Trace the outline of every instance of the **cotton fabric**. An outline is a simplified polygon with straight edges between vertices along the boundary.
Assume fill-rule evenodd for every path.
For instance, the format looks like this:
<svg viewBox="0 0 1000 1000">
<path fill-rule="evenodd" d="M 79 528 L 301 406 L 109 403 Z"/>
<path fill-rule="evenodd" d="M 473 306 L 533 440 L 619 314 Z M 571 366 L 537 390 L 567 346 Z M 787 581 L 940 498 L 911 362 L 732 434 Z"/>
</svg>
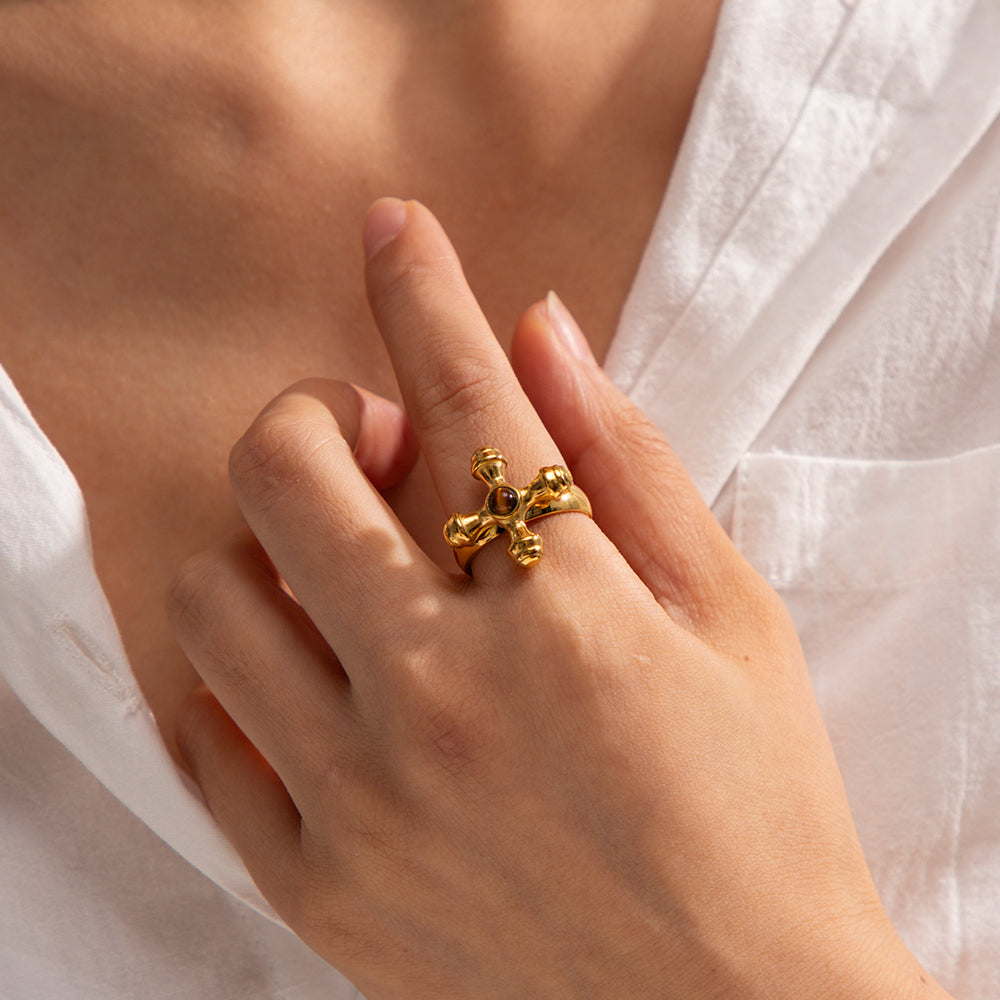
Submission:
<svg viewBox="0 0 1000 1000">
<path fill-rule="evenodd" d="M 957 2 L 743 0 L 724 6 L 711 56 L 678 161 L 608 359 L 608 371 L 666 432 L 735 541 L 786 600 L 797 622 L 868 860 L 893 922 L 922 962 L 961 1000 L 1000 996 L 1000 708 L 1000 59 L 1000 7 L 992 0 Z M 85 510 L 75 482 L 7 379 L 0 375 L 0 860 L 0 990 L 14 1000 L 151 997 L 351 998 L 357 993 L 282 927 L 164 750 L 129 668 L 90 558 Z"/>
</svg>

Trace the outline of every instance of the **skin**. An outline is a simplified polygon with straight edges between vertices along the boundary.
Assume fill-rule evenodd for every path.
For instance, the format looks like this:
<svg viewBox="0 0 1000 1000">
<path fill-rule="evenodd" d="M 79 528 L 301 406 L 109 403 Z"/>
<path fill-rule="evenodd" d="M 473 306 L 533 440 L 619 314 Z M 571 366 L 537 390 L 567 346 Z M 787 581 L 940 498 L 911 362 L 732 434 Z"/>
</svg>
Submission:
<svg viewBox="0 0 1000 1000">
<path fill-rule="evenodd" d="M 90 516 L 96 562 L 137 677 L 168 745 L 184 758 L 266 894 L 304 938 L 374 998 L 542 996 L 942 996 L 896 939 L 872 890 L 793 632 L 779 602 L 733 552 L 660 437 L 605 383 L 597 367 L 565 353 L 542 306 L 517 315 L 552 284 L 574 305 L 596 355 L 602 357 L 662 196 L 707 56 L 717 4 L 691 2 L 548 5 L 524 3 L 121 2 L 0 2 L 0 359 L 82 485 Z M 478 507 L 483 492 L 462 473 L 473 448 L 489 440 L 509 451 L 515 483 L 564 454 L 601 513 L 549 519 L 543 530 L 548 554 L 529 576 L 516 576 L 499 545 L 476 556 L 474 585 L 446 571 L 439 529 L 445 513 Z M 477 307 L 444 236 L 421 208 L 367 268 L 374 321 L 366 308 L 357 238 L 366 205 L 382 190 L 407 190 L 435 206 L 460 248 Z M 230 447 L 265 402 L 294 380 L 319 373 L 363 384 L 373 393 L 315 380 L 277 397 L 234 453 L 232 494 L 226 469 Z M 170 589 L 175 640 L 161 598 L 185 555 L 232 538 L 189 564 Z"/>
<path fill-rule="evenodd" d="M 233 450 L 230 475 L 249 530 L 186 563 L 171 592 L 172 621 L 185 650 L 208 684 L 181 712 L 180 745 L 210 807 L 267 897 L 303 939 L 375 1000 L 427 997 L 664 998 L 945 998 L 895 936 L 871 884 L 793 626 L 780 600 L 732 546 L 662 437 L 608 382 L 577 341 L 576 357 L 553 331 L 551 305 L 529 309 L 515 334 L 513 371 L 476 302 L 444 233 L 423 206 L 384 199 L 369 214 L 367 284 L 372 310 L 394 366 L 410 428 L 431 469 L 440 515 L 479 506 L 483 491 L 463 472 L 475 447 L 494 441 L 512 458 L 512 482 L 526 482 L 536 467 L 564 458 L 594 502 L 596 518 L 564 514 L 541 522 L 546 555 L 529 571 L 514 566 L 499 543 L 475 556 L 472 579 L 438 567 L 375 490 L 404 471 L 413 446 L 399 411 L 341 383 L 300 382 L 267 406 Z"/>
<path fill-rule="evenodd" d="M 299 0 L 172 0 L 19 0 L 0 9 L 0 360 L 80 482 L 88 505 L 96 562 L 136 676 L 170 747 L 177 707 L 198 680 L 167 628 L 162 595 L 181 560 L 242 523 L 225 475 L 228 449 L 267 400 L 296 379 L 318 374 L 354 381 L 396 398 L 391 368 L 364 301 L 358 235 L 366 206 L 385 190 L 401 191 L 432 204 L 450 228 L 492 323 L 506 344 L 525 305 L 555 286 L 584 318 L 598 355 L 606 349 L 665 187 L 709 49 L 717 3 L 690 1 L 557 4 Z M 432 489 L 425 470 L 408 479 L 394 499 L 417 538 L 441 553 L 439 527 L 426 513 Z"/>
</svg>

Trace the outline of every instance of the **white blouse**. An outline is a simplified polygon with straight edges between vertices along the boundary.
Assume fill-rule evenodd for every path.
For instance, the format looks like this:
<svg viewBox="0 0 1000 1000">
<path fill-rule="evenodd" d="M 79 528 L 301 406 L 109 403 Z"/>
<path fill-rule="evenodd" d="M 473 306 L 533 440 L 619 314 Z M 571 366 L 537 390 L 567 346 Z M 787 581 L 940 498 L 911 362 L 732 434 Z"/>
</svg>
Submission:
<svg viewBox="0 0 1000 1000">
<path fill-rule="evenodd" d="M 1000 62 L 1000 7 L 995 0 L 814 0 L 731 0 L 723 9 L 713 51 L 673 176 L 607 362 L 613 377 L 659 422 L 741 549 L 782 594 L 796 619 L 869 862 L 893 923 L 922 963 L 961 1000 L 993 1000 L 1000 995 Z M 221 997 L 346 1000 L 357 993 L 277 922 L 198 799 L 173 767 L 135 683 L 91 562 L 84 505 L 72 476 L 0 371 L 0 992 L 14 1000 Z"/>
</svg>

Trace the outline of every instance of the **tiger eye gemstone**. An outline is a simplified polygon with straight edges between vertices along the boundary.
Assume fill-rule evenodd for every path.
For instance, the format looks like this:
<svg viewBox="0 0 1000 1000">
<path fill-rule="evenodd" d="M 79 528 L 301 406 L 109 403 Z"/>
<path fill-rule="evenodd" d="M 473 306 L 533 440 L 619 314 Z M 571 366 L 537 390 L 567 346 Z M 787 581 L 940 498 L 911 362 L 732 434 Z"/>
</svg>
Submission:
<svg viewBox="0 0 1000 1000">
<path fill-rule="evenodd" d="M 497 516 L 508 516 L 516 510 L 519 502 L 519 494 L 514 488 L 507 486 L 498 486 L 490 494 L 487 501 L 487 506 L 491 513 Z"/>
</svg>

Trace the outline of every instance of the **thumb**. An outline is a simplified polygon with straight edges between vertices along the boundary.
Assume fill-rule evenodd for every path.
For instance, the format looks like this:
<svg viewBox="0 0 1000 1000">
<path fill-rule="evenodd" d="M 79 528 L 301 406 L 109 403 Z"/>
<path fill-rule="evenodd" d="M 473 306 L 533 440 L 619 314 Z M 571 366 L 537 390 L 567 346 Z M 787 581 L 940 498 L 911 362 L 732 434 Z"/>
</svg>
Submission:
<svg viewBox="0 0 1000 1000">
<path fill-rule="evenodd" d="M 575 481 L 590 497 L 596 520 L 660 603 L 681 624 L 698 633 L 722 615 L 731 620 L 733 599 L 746 596 L 748 583 L 756 589 L 763 582 L 744 561 L 706 505 L 670 445 L 649 419 L 613 385 L 592 356 L 587 342 L 569 311 L 553 292 L 532 307 L 520 318 L 512 345 L 512 364 L 524 389 L 572 471 Z"/>
</svg>

